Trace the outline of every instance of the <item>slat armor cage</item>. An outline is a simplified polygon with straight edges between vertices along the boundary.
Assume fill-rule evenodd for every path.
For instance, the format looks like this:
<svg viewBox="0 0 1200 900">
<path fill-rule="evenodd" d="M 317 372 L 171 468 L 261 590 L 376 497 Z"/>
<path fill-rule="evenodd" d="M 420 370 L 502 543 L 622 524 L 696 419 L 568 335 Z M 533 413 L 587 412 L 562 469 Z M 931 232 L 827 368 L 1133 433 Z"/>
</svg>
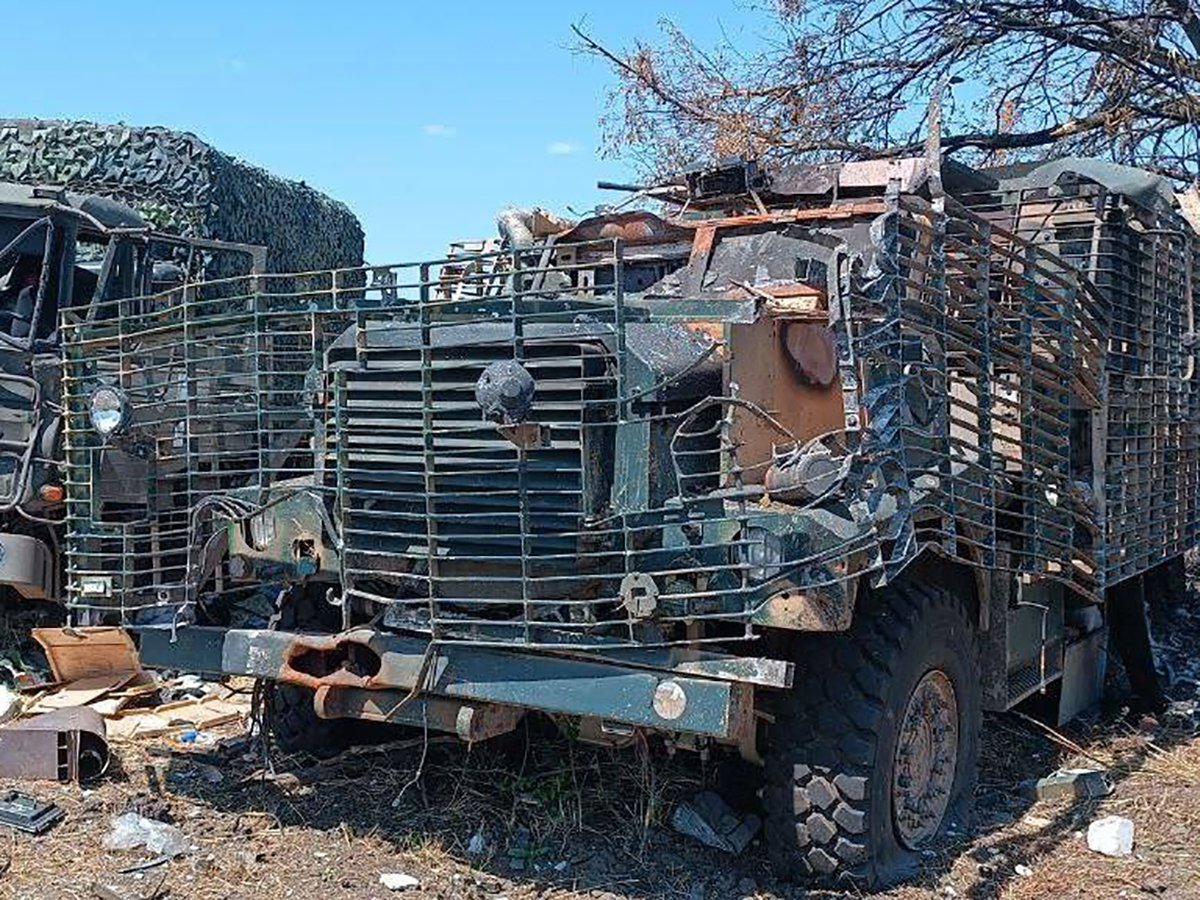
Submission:
<svg viewBox="0 0 1200 900">
<path fill-rule="evenodd" d="M 892 183 L 877 195 L 725 218 L 600 217 L 518 249 L 481 246 L 435 262 L 191 284 L 173 292 L 63 313 L 70 606 L 123 620 L 212 613 L 297 579 L 327 580 L 344 602 L 383 611 L 384 624 L 446 641 L 576 648 L 725 641 L 753 637 L 805 599 L 800 627 L 835 628 L 852 580 L 890 581 L 927 549 L 995 571 L 1061 583 L 1086 600 L 1194 543 L 1196 524 L 1196 420 L 1190 345 L 1192 233 L 1182 218 L 1089 182 L 1066 195 L 1022 187 L 951 196 Z M 829 379 L 769 362 L 799 334 L 831 354 Z M 126 406 L 122 427 L 105 440 L 93 428 L 88 407 L 100 387 L 117 388 Z"/>
</svg>

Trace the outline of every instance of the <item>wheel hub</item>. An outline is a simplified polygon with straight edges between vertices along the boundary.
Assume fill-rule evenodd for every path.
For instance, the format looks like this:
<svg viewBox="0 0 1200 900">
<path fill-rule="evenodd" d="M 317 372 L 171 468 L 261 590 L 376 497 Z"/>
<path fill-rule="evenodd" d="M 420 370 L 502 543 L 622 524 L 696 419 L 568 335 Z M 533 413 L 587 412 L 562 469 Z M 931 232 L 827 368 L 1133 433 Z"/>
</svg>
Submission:
<svg viewBox="0 0 1200 900">
<path fill-rule="evenodd" d="M 900 725 L 893 769 L 892 795 L 895 825 L 900 840 L 911 849 L 915 849 L 938 833 L 948 808 L 956 772 L 958 741 L 958 708 L 954 687 L 946 674 L 939 670 L 932 670 L 924 675 L 912 691 Z"/>
</svg>

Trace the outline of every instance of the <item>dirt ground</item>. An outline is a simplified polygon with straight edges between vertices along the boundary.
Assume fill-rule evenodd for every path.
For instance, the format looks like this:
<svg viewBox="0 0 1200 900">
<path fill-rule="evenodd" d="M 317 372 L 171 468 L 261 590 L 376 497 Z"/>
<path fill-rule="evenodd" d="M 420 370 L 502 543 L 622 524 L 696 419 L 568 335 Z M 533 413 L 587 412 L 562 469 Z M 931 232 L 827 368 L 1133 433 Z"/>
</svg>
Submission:
<svg viewBox="0 0 1200 900">
<path fill-rule="evenodd" d="M 829 898 L 773 879 L 758 841 L 737 859 L 701 846 L 668 827 L 673 805 L 708 784 L 736 805 L 754 804 L 755 771 L 731 760 L 668 755 L 654 745 L 620 751 L 583 747 L 534 726 L 497 747 L 415 742 L 355 751 L 329 763 L 277 758 L 269 768 L 255 746 L 243 740 L 231 749 L 194 752 L 168 737 L 115 746 L 117 759 L 110 773 L 91 789 L 47 783 L 16 785 L 63 806 L 67 817 L 44 837 L 0 833 L 0 897 L 27 900 L 100 897 L 106 900 L 251 900 L 255 898 L 467 898 L 471 900 L 599 898 Z M 1164 717 L 1158 722 L 1134 722 L 1111 701 L 1107 709 L 1054 735 L 1019 714 L 988 717 L 974 832 L 958 845 L 928 856 L 921 881 L 879 896 L 897 900 L 1014 898 L 1200 897 L 1200 725 L 1194 715 Z M 103 849 L 112 817 L 129 809 L 175 824 L 195 846 L 191 853 L 140 871 L 118 874 L 153 854 Z M 1156 621 L 1160 655 L 1176 700 L 1198 700 L 1196 623 L 1194 610 Z M 1070 804 L 1031 801 L 1027 783 L 1062 766 L 1106 766 L 1116 789 L 1102 800 Z M 1137 827 L 1135 855 L 1113 860 L 1086 849 L 1087 823 L 1109 812 L 1129 817 Z M 394 894 L 380 885 L 380 873 L 408 873 L 421 883 Z"/>
</svg>

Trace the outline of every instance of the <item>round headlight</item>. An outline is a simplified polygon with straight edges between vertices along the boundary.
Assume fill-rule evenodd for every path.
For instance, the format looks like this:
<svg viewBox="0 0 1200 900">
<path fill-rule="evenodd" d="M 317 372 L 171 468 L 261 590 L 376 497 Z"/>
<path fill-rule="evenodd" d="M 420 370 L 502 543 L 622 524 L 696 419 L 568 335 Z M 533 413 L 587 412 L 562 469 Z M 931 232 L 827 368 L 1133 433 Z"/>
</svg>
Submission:
<svg viewBox="0 0 1200 900">
<path fill-rule="evenodd" d="M 128 405 L 124 395 L 115 387 L 103 386 L 98 388 L 92 393 L 89 403 L 89 416 L 93 428 L 101 437 L 106 439 L 118 431 L 127 423 Z"/>
<path fill-rule="evenodd" d="M 250 544 L 256 551 L 266 551 L 275 539 L 275 522 L 274 513 L 269 510 L 253 515 L 249 521 Z"/>
<path fill-rule="evenodd" d="M 773 532 L 760 526 L 749 526 L 740 533 L 737 549 L 740 563 L 747 567 L 749 579 L 753 582 L 760 583 L 776 577 L 782 571 L 784 560 L 784 548 L 781 538 Z"/>
</svg>

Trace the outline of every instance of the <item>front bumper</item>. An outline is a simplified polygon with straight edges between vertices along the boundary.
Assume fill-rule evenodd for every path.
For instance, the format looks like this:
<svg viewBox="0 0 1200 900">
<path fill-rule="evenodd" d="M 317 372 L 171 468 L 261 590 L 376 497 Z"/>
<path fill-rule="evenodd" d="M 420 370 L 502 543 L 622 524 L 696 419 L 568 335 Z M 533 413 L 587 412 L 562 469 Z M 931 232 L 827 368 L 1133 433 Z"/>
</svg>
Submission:
<svg viewBox="0 0 1200 900">
<path fill-rule="evenodd" d="M 576 655 L 513 651 L 459 644 L 431 644 L 424 639 L 361 627 L 335 635 L 301 634 L 275 631 L 187 626 L 176 629 L 154 627 L 134 630 L 144 666 L 257 677 L 305 686 L 317 691 L 318 708 L 331 715 L 360 714 L 367 709 L 387 709 L 394 694 L 397 708 L 409 694 L 467 703 L 590 718 L 664 732 L 689 734 L 737 742 L 753 727 L 754 687 L 789 687 L 793 676 L 791 663 L 682 650 L 624 648 Z"/>
</svg>

